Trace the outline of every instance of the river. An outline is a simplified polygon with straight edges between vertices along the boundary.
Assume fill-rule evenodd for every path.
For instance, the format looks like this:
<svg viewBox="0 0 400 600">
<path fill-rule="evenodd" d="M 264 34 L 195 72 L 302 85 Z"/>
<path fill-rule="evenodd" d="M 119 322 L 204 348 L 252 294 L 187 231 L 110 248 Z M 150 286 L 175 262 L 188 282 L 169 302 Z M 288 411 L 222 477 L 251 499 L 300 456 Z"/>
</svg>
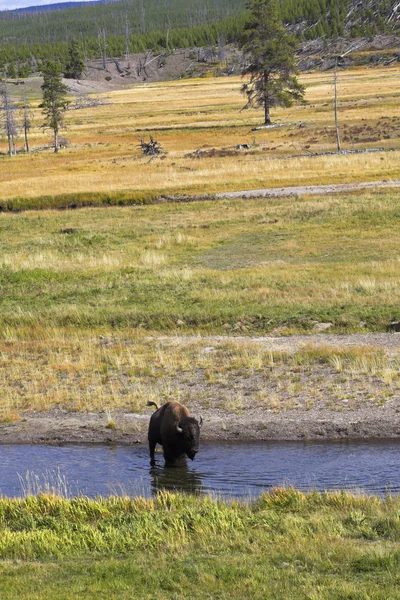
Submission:
<svg viewBox="0 0 400 600">
<path fill-rule="evenodd" d="M 300 490 L 349 490 L 381 495 L 400 492 L 400 441 L 392 440 L 373 441 L 313 442 L 202 443 L 195 461 L 175 467 L 165 468 L 161 452 L 156 454 L 157 466 L 150 469 L 147 446 L 23 445 L 0 445 L 0 495 L 12 497 L 54 489 L 68 496 L 83 494 L 92 497 L 99 495 L 121 494 L 150 496 L 160 489 L 213 494 L 226 497 L 251 498 L 274 486 L 293 485 Z"/>
</svg>

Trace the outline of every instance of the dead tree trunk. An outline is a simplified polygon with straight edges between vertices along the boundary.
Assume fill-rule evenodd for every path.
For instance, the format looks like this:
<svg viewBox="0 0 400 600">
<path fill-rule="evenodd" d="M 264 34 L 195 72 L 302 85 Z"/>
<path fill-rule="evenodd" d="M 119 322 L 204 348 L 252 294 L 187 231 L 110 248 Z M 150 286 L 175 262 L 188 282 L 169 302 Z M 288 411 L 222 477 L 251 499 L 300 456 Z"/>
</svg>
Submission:
<svg viewBox="0 0 400 600">
<path fill-rule="evenodd" d="M 107 71 L 107 46 L 106 31 L 103 27 L 103 29 L 98 29 L 98 41 L 99 49 L 102 61 L 102 65 L 104 70 Z"/>
<path fill-rule="evenodd" d="M 29 153 L 30 149 L 29 147 L 28 134 L 31 128 L 32 124 L 32 112 L 29 103 L 27 99 L 25 89 L 24 92 L 23 100 L 22 115 L 22 126 L 24 134 L 24 138 L 25 152 Z"/>
<path fill-rule="evenodd" d="M 126 14 L 125 23 L 125 60 L 127 61 L 129 57 L 130 51 L 130 29 L 129 24 L 128 17 Z"/>
<path fill-rule="evenodd" d="M 335 59 L 334 78 L 334 107 L 335 125 L 336 133 L 337 147 L 337 151 L 340 152 L 341 150 L 340 134 L 339 130 L 338 113 L 338 109 L 337 80 L 337 58 Z"/>
<path fill-rule="evenodd" d="M 59 149 L 59 132 L 57 127 L 55 127 L 54 130 L 54 152 L 57 153 L 58 153 Z"/>
<path fill-rule="evenodd" d="M 1 91 L 1 96 L 3 112 L 3 119 L 2 127 L 7 137 L 8 147 L 8 153 L 11 158 L 16 152 L 15 140 L 18 134 L 18 128 L 15 117 L 15 112 L 11 104 L 7 89 L 6 82 L 4 82 Z"/>
</svg>

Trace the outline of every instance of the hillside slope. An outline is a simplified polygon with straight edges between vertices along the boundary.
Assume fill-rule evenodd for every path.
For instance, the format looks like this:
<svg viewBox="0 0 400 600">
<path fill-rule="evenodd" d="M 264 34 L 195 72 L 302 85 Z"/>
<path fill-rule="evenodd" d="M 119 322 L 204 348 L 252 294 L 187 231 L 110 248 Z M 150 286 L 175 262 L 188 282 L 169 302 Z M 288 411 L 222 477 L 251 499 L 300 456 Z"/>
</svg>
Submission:
<svg viewBox="0 0 400 600">
<path fill-rule="evenodd" d="M 78 40 L 86 58 L 95 58 L 101 55 L 101 39 L 106 39 L 107 55 L 115 57 L 131 52 L 142 52 L 148 49 L 154 50 L 219 45 L 239 41 L 246 19 L 245 0 L 148 0 L 144 3 L 131 0 L 122 0 L 111 3 L 97 3 L 51 12 L 30 13 L 14 11 L 0 13 L 0 48 L 3 64 L 12 61 L 30 61 L 33 55 L 36 59 L 55 58 L 66 59 L 68 43 L 72 38 Z M 282 20 L 302 39 L 328 38 L 342 36 L 356 37 L 395 32 L 399 28 L 400 16 L 400 0 L 281 0 Z"/>
</svg>

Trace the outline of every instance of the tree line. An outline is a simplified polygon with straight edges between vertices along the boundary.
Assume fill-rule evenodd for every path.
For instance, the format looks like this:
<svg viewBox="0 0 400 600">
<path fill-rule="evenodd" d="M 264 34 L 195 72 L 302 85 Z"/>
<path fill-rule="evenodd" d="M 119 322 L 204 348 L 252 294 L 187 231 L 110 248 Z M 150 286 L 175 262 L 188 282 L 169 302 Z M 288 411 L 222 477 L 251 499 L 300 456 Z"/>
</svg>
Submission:
<svg viewBox="0 0 400 600">
<path fill-rule="evenodd" d="M 305 89 L 297 79 L 298 72 L 295 65 L 295 54 L 296 42 L 294 37 L 288 34 L 282 23 L 279 8 L 279 0 L 247 0 L 248 18 L 242 37 L 242 48 L 246 63 L 243 69 L 243 76 L 249 76 L 249 81 L 243 85 L 241 91 L 248 98 L 244 108 L 263 107 L 265 126 L 271 123 L 270 110 L 276 106 L 290 107 L 294 102 L 303 102 Z M 62 71 L 60 62 L 48 60 L 42 66 L 42 101 L 40 105 L 44 117 L 43 126 L 53 130 L 54 138 L 54 151 L 58 152 L 60 144 L 59 133 L 64 124 L 64 113 L 68 104 L 67 95 L 68 89 L 62 80 Z M 13 106 L 10 100 L 6 84 L 3 82 L 1 91 L 2 103 L 2 126 L 8 140 L 9 156 L 16 154 L 15 140 L 19 127 L 24 129 L 25 151 L 29 153 L 28 133 L 32 125 L 30 117 L 30 108 L 25 95 L 22 110 L 22 126 L 18 126 Z M 77 43 L 70 44 L 68 68 L 71 77 L 79 75 L 83 68 L 83 64 Z M 150 138 L 150 145 L 141 141 L 141 147 L 156 153 L 158 142 Z"/>
<path fill-rule="evenodd" d="M 132 53 L 152 50 L 196 47 L 216 44 L 221 38 L 227 43 L 241 43 L 248 17 L 244 0 L 145 0 L 123 0 L 115 3 L 76 8 L 50 13 L 28 14 L 6 11 L 0 13 L 0 72 L 5 71 L 8 77 L 24 77 L 37 69 L 37 61 L 49 59 L 66 62 L 68 55 L 68 45 L 73 38 L 78 44 L 86 60 L 101 57 L 99 33 L 106 39 L 109 55 L 116 57 L 126 54 L 127 46 Z M 397 0 L 371 0 L 360 2 L 353 0 L 280 0 L 278 10 L 283 23 L 292 27 L 299 39 L 313 39 L 319 37 L 334 37 L 346 34 L 352 37 L 367 36 L 392 30 L 396 20 L 388 20 Z"/>
</svg>

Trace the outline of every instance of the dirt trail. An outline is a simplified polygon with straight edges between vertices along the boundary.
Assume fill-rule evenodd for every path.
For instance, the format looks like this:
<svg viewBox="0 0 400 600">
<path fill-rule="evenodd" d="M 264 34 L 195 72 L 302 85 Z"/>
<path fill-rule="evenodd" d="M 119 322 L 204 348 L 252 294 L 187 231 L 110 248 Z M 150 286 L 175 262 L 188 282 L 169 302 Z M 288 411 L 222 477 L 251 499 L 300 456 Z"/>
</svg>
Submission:
<svg viewBox="0 0 400 600">
<path fill-rule="evenodd" d="M 364 334 L 318 334 L 302 335 L 280 336 L 248 336 L 240 335 L 234 336 L 212 335 L 205 335 L 203 336 L 195 335 L 163 336 L 156 339 L 167 340 L 178 345 L 191 344 L 198 341 L 206 342 L 208 346 L 229 341 L 245 344 L 249 342 L 262 344 L 266 349 L 273 351 L 294 352 L 307 345 L 324 346 L 335 348 L 360 347 L 368 347 L 381 348 L 391 353 L 400 351 L 400 333 L 366 333 Z"/>
<path fill-rule="evenodd" d="M 226 198 L 232 199 L 237 198 L 259 198 L 257 197 L 272 198 L 306 195 L 316 195 L 340 193 L 352 192 L 367 189 L 371 189 L 396 188 L 400 187 L 400 180 L 384 180 L 382 181 L 365 182 L 338 184 L 301 186 L 274 188 L 270 188 L 219 193 L 215 195 L 216 200 Z"/>
</svg>

